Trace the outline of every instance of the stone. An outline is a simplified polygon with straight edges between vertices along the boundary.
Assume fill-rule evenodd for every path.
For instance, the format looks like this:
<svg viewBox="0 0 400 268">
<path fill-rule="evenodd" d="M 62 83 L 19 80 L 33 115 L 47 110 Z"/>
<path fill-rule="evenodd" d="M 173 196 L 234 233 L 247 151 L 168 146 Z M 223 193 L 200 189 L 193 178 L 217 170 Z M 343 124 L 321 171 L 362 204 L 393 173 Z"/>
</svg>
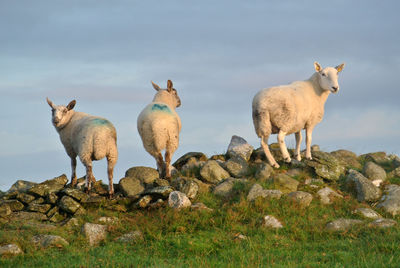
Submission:
<svg viewBox="0 0 400 268">
<path fill-rule="evenodd" d="M 281 228 L 283 227 L 282 223 L 273 216 L 269 215 L 268 215 L 264 217 L 263 222 L 263 226 L 269 228 L 275 228 L 273 229 Z"/>
<path fill-rule="evenodd" d="M 331 152 L 330 154 L 340 161 L 342 163 L 343 163 L 346 168 L 350 168 L 361 169 L 361 164 L 358 159 L 357 155 L 353 152 L 346 150 L 341 149 Z"/>
<path fill-rule="evenodd" d="M 12 212 L 11 208 L 10 207 L 7 203 L 0 202 L 0 217 L 4 217 L 9 216 Z"/>
<path fill-rule="evenodd" d="M 309 206 L 313 198 L 313 196 L 309 193 L 301 191 L 296 191 L 288 194 L 287 197 L 288 200 L 293 202 L 299 206 L 301 208 L 305 208 Z"/>
<path fill-rule="evenodd" d="M 38 183 L 36 183 L 28 181 L 21 180 L 17 180 L 11 187 L 7 192 L 8 193 L 17 192 L 21 193 L 25 193 L 32 187 Z"/>
<path fill-rule="evenodd" d="M 170 185 L 169 181 L 165 179 L 157 178 L 154 182 L 153 184 L 155 187 L 160 186 L 168 186 Z"/>
<path fill-rule="evenodd" d="M 70 188 L 66 188 L 62 190 L 62 193 L 71 197 L 78 201 L 85 202 L 89 197 L 89 195 L 82 191 L 78 189 Z"/>
<path fill-rule="evenodd" d="M 192 204 L 191 207 L 192 210 L 198 210 L 213 211 L 213 209 L 207 207 L 204 203 L 198 202 L 199 203 Z"/>
<path fill-rule="evenodd" d="M 79 220 L 77 218 L 73 217 L 68 219 L 62 223 L 62 226 L 66 228 L 71 229 L 79 226 Z"/>
<path fill-rule="evenodd" d="M 50 210 L 51 206 L 50 204 L 30 204 L 27 209 L 29 211 L 33 212 L 37 212 L 45 214 Z"/>
<path fill-rule="evenodd" d="M 317 151 L 312 154 L 313 160 L 305 160 L 306 164 L 314 169 L 316 174 L 322 178 L 331 181 L 335 181 L 339 179 L 341 175 L 344 175 L 345 171 L 345 167 L 335 157 L 328 153 L 320 151 Z"/>
<path fill-rule="evenodd" d="M 392 172 L 391 172 L 387 175 L 390 177 L 400 177 L 400 167 L 395 168 Z"/>
<path fill-rule="evenodd" d="M 258 168 L 255 174 L 255 179 L 259 181 L 263 182 L 269 179 L 274 172 L 273 168 L 269 164 L 263 163 L 260 168 Z"/>
<path fill-rule="evenodd" d="M 114 217 L 100 217 L 97 221 L 102 224 L 112 224 L 110 225 L 116 224 L 119 220 L 118 218 Z"/>
<path fill-rule="evenodd" d="M 123 177 L 119 182 L 119 186 L 121 191 L 124 195 L 125 196 L 130 197 L 134 197 L 144 192 L 145 188 L 142 184 L 140 180 L 134 177 Z M 154 179 L 154 182 L 157 178 L 158 180 L 158 177 Z"/>
<path fill-rule="evenodd" d="M 225 179 L 230 177 L 230 174 L 219 165 L 217 161 L 213 160 L 208 160 L 200 170 L 200 174 L 203 180 L 207 182 L 216 184 L 217 183 Z"/>
<path fill-rule="evenodd" d="M 211 160 L 218 160 L 224 162 L 226 161 L 226 155 L 224 154 L 216 154 L 218 155 L 214 155 L 209 158 Z"/>
<path fill-rule="evenodd" d="M 315 144 L 311 146 L 311 150 L 312 154 L 314 152 L 319 152 L 320 150 L 320 146 Z"/>
<path fill-rule="evenodd" d="M 347 219 L 342 218 L 338 219 L 328 223 L 325 228 L 326 231 L 334 232 L 339 231 L 345 231 L 349 230 L 353 227 L 357 225 L 363 224 L 363 222 L 362 220 L 352 219 Z"/>
<path fill-rule="evenodd" d="M 197 183 L 193 180 L 187 180 L 186 182 L 180 190 L 182 192 L 186 194 L 189 199 L 194 199 L 196 198 L 199 191 L 199 187 L 198 183 Z"/>
<path fill-rule="evenodd" d="M 100 242 L 105 240 L 107 233 L 107 227 L 108 226 L 104 225 L 89 223 L 85 223 L 82 227 L 82 232 L 85 236 L 88 241 L 89 245 L 92 246 L 98 245 Z"/>
<path fill-rule="evenodd" d="M 294 177 L 299 176 L 305 172 L 302 169 L 298 168 L 293 168 L 289 169 L 286 173 L 286 175 L 291 176 L 289 177 Z"/>
<path fill-rule="evenodd" d="M 249 201 L 250 202 L 255 200 L 260 197 L 262 198 L 269 199 L 280 199 L 282 194 L 283 193 L 279 190 L 269 190 L 263 189 L 263 187 L 262 186 L 258 184 L 254 184 L 250 190 L 247 196 L 247 201 Z"/>
<path fill-rule="evenodd" d="M 385 212 L 390 214 L 393 216 L 399 215 L 400 213 L 400 185 L 391 184 L 390 185 L 386 185 L 384 190 L 384 194 L 380 201 L 381 201 L 377 206 L 377 208 L 382 208 Z"/>
<path fill-rule="evenodd" d="M 174 191 L 174 189 L 170 186 L 159 186 L 147 190 L 142 194 L 149 195 L 156 199 L 162 198 L 160 199 L 166 199 L 168 198 L 170 193 Z"/>
<path fill-rule="evenodd" d="M 187 164 L 189 160 L 193 161 L 194 159 L 197 163 L 197 161 L 207 161 L 207 159 L 206 155 L 200 152 L 190 152 L 185 154 L 179 158 L 175 162 L 172 166 L 174 166 L 176 169 L 181 170 L 183 166 Z"/>
<path fill-rule="evenodd" d="M 389 228 L 394 226 L 398 223 L 395 220 L 391 219 L 380 218 L 375 220 L 369 224 L 369 227 L 378 228 Z"/>
<path fill-rule="evenodd" d="M 217 196 L 224 197 L 228 197 L 231 193 L 233 189 L 234 183 L 234 181 L 229 179 L 221 183 L 216 186 L 213 191 L 213 194 Z"/>
<path fill-rule="evenodd" d="M 288 193 L 292 192 L 297 191 L 297 186 L 298 188 L 299 183 L 297 180 L 293 179 L 285 174 L 279 173 L 281 174 L 277 174 L 270 180 L 273 182 L 275 189 L 277 189 L 281 191 L 283 193 Z"/>
<path fill-rule="evenodd" d="M 9 200 L 4 200 L 0 201 L 0 205 L 7 204 L 11 210 L 12 211 L 20 211 L 24 209 L 24 206 L 20 201 L 13 199 Z"/>
<path fill-rule="evenodd" d="M 386 180 L 387 175 L 385 170 L 381 167 L 375 163 L 370 161 L 366 163 L 363 169 L 363 174 L 369 179 L 373 181 L 378 181 L 382 182 Z"/>
<path fill-rule="evenodd" d="M 0 256 L 4 256 L 15 255 L 23 254 L 23 252 L 18 245 L 14 244 L 8 244 L 6 245 L 0 246 Z"/>
<path fill-rule="evenodd" d="M 32 195 L 31 195 L 24 193 L 19 193 L 16 195 L 16 199 L 20 201 L 25 204 L 28 204 L 34 200 L 35 200 L 35 197 Z"/>
<path fill-rule="evenodd" d="M 321 203 L 325 205 L 330 204 L 331 204 L 337 200 L 341 199 L 344 197 L 329 187 L 325 187 L 321 189 L 316 193 Z"/>
<path fill-rule="evenodd" d="M 184 193 L 178 191 L 174 191 L 170 193 L 168 200 L 168 204 L 171 208 L 178 209 L 186 208 L 191 206 L 191 203 L 189 199 Z"/>
<path fill-rule="evenodd" d="M 66 217 L 62 214 L 60 214 L 59 208 L 56 206 L 55 206 L 46 213 L 48 214 L 46 214 L 50 222 L 58 223 L 64 221 Z"/>
<path fill-rule="evenodd" d="M 153 184 L 154 181 L 158 178 L 159 178 L 159 174 L 157 170 L 154 169 L 149 167 L 137 166 L 138 167 L 133 167 L 127 170 L 125 174 L 125 177 L 130 177 L 138 179 L 141 182 L 146 185 L 149 184 L 147 185 Z"/>
<path fill-rule="evenodd" d="M 353 211 L 353 215 L 354 214 L 358 215 L 364 218 L 371 219 L 375 219 L 382 218 L 382 216 L 375 211 L 370 208 L 365 208 L 361 207 L 363 208 L 358 208 Z"/>
<path fill-rule="evenodd" d="M 366 201 L 369 202 L 378 200 L 381 196 L 381 190 L 377 187 L 369 180 L 356 170 L 350 169 L 348 174 L 345 180 L 345 189 L 349 192 L 356 196 L 358 201 L 362 202 Z"/>
<path fill-rule="evenodd" d="M 28 193 L 31 194 L 42 197 L 47 197 L 45 196 L 51 193 L 57 192 L 64 188 L 65 185 L 67 184 L 68 180 L 65 174 L 62 175 L 54 178 L 33 186 L 28 190 Z"/>
<path fill-rule="evenodd" d="M 31 202 L 30 204 L 41 204 L 45 203 L 45 199 L 42 197 L 40 197 L 36 199 Z"/>
<path fill-rule="evenodd" d="M 141 208 L 145 208 L 149 205 L 152 200 L 152 197 L 150 195 L 146 195 L 142 197 L 141 197 L 135 205 L 136 207 Z"/>
<path fill-rule="evenodd" d="M 60 201 L 59 206 L 60 208 L 68 213 L 73 214 L 80 208 L 81 208 L 81 205 L 71 197 L 67 196 L 63 196 Z"/>
<path fill-rule="evenodd" d="M 390 156 L 389 154 L 389 159 L 391 160 L 393 165 L 395 168 L 399 168 L 400 166 L 400 157 L 398 155 L 392 154 Z"/>
<path fill-rule="evenodd" d="M 37 246 L 39 246 L 43 248 L 54 247 L 61 248 L 69 245 L 69 244 L 65 239 L 60 236 L 54 235 L 50 235 L 42 234 L 40 235 L 36 235 L 32 237 L 32 242 Z"/>
<path fill-rule="evenodd" d="M 30 221 L 42 221 L 47 220 L 47 216 L 45 214 L 37 212 L 31 212 L 21 211 L 17 211 L 19 212 L 15 212 L 10 215 L 9 218 L 12 221 L 19 221 L 23 222 Z"/>
<path fill-rule="evenodd" d="M 57 194 L 53 193 L 49 193 L 46 197 L 46 202 L 50 204 L 56 204 L 59 198 Z"/>
<path fill-rule="evenodd" d="M 234 135 L 231 139 L 230 143 L 227 150 L 227 155 L 231 158 L 239 157 L 245 160 L 245 161 L 249 161 L 249 160 L 254 149 L 250 144 L 248 144 L 246 140 L 241 137 Z"/>
<path fill-rule="evenodd" d="M 143 240 L 143 235 L 141 231 L 137 230 L 136 230 L 123 235 L 117 238 L 116 237 L 116 241 L 124 243 L 131 243 Z"/>
<path fill-rule="evenodd" d="M 148 207 L 152 209 L 157 209 L 163 207 L 165 205 L 165 201 L 162 199 L 158 199 L 158 200 L 149 204 Z"/>
<path fill-rule="evenodd" d="M 265 163 L 267 160 L 264 151 L 262 147 L 260 147 L 258 148 L 252 152 L 252 154 L 250 158 L 250 161 L 256 163 Z"/>
<path fill-rule="evenodd" d="M 89 196 L 87 200 L 82 201 L 80 202 L 86 206 L 84 207 L 88 206 L 93 207 L 98 207 L 102 205 L 105 205 L 107 201 L 107 198 L 103 196 L 95 195 L 93 196 Z"/>
<path fill-rule="evenodd" d="M 372 161 L 378 164 L 382 164 L 388 162 L 386 161 L 390 161 L 389 160 L 386 153 L 384 152 L 373 152 L 375 153 L 371 153 L 360 155 L 360 157 L 359 158 L 366 161 Z"/>
<path fill-rule="evenodd" d="M 213 185 L 205 183 L 202 181 L 196 178 L 193 178 L 193 181 L 199 186 L 198 193 L 206 193 L 210 192 L 211 186 Z"/>
<path fill-rule="evenodd" d="M 238 178 L 242 177 L 247 175 L 249 171 L 249 166 L 248 164 L 243 158 L 239 157 L 233 157 L 228 160 L 229 161 L 224 162 L 223 166 L 233 177 Z"/>
</svg>

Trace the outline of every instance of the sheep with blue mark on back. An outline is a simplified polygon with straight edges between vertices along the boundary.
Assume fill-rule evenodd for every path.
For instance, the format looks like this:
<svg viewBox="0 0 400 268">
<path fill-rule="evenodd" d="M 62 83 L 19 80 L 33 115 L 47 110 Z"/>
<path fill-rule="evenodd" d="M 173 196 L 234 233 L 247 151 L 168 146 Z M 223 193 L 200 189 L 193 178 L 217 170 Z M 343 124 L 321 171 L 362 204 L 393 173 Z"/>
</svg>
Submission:
<svg viewBox="0 0 400 268">
<path fill-rule="evenodd" d="M 143 143 L 145 150 L 156 159 L 158 170 L 161 178 L 171 179 L 171 175 L 170 164 L 172 156 L 178 147 L 179 143 L 179 135 L 181 128 L 181 121 L 174 108 L 181 106 L 181 102 L 176 90 L 173 88 L 173 84 L 171 80 L 168 80 L 167 85 L 167 89 L 161 89 L 159 86 L 152 82 L 153 87 L 157 92 L 152 102 L 145 107 L 139 115 L 137 121 L 137 127 Z M 165 163 L 161 152 L 162 150 L 165 150 Z"/>
<path fill-rule="evenodd" d="M 113 125 L 107 119 L 72 110 L 76 103 L 75 99 L 66 106 L 60 105 L 56 105 L 47 98 L 48 103 L 52 109 L 52 123 L 59 134 L 62 143 L 67 153 L 71 159 L 72 174 L 71 179 L 71 185 L 73 186 L 77 184 L 76 169 L 76 157 L 78 156 L 83 164 L 86 168 L 86 187 L 89 192 L 91 185 L 95 180 L 92 170 L 92 161 L 101 159 L 106 157 L 108 165 L 109 193 L 111 198 L 114 192 L 113 183 L 113 170 L 118 158 L 118 153 L 116 141 L 117 137 L 116 131 Z"/>
</svg>

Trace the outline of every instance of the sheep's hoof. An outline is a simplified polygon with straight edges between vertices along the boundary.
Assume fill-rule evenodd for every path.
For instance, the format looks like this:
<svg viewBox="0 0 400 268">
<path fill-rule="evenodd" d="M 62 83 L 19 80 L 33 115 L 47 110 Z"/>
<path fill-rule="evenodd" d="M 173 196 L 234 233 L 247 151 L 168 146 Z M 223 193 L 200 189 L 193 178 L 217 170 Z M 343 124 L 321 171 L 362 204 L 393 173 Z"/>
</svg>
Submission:
<svg viewBox="0 0 400 268">
<path fill-rule="evenodd" d="M 295 157 L 297 161 L 301 161 L 301 159 L 302 159 L 300 155 L 296 155 Z"/>
<path fill-rule="evenodd" d="M 290 162 L 292 161 L 290 157 L 288 157 L 284 159 L 284 162 L 288 163 L 292 163 Z"/>
<path fill-rule="evenodd" d="M 314 159 L 310 156 L 311 157 L 306 157 L 307 160 L 312 160 Z"/>
<path fill-rule="evenodd" d="M 109 199 L 113 199 L 114 193 L 109 193 L 109 197 L 108 195 Z"/>
<path fill-rule="evenodd" d="M 271 165 L 273 166 L 272 167 L 276 168 L 280 168 L 280 165 L 276 163 Z"/>
</svg>

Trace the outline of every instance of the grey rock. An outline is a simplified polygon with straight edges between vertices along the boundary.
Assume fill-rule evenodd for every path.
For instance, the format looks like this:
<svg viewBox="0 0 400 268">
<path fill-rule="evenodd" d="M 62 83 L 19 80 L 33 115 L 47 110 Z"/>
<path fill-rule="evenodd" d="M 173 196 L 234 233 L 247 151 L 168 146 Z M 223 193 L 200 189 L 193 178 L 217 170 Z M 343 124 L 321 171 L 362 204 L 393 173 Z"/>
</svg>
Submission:
<svg viewBox="0 0 400 268">
<path fill-rule="evenodd" d="M 50 204 L 36 204 L 32 203 L 28 206 L 27 210 L 33 212 L 37 212 L 45 214 L 50 210 L 51 206 Z"/>
<path fill-rule="evenodd" d="M 162 199 L 166 199 L 168 198 L 170 193 L 173 192 L 174 189 L 170 186 L 159 186 L 147 190 L 142 194 L 146 195 L 150 195 L 154 198 L 157 199 L 161 198 Z"/>
<path fill-rule="evenodd" d="M 185 193 L 189 199 L 194 199 L 196 198 L 199 191 L 199 187 L 198 183 L 197 183 L 193 180 L 187 180 L 185 184 L 183 186 L 181 190 L 181 192 Z"/>
<path fill-rule="evenodd" d="M 384 152 L 373 152 L 375 153 L 371 153 L 360 155 L 360 157 L 359 158 L 364 160 L 367 161 L 372 161 L 378 164 L 383 164 L 389 161 L 387 154 Z"/>
<path fill-rule="evenodd" d="M 196 162 L 201 161 L 207 161 L 207 159 L 206 155 L 200 152 L 189 152 L 180 157 L 173 165 L 176 169 L 181 170 L 183 166 L 187 164 L 189 160 L 191 161 L 195 160 Z"/>
<path fill-rule="evenodd" d="M 331 181 L 335 181 L 339 179 L 341 175 L 345 174 L 345 168 L 340 161 L 330 154 L 322 151 L 317 151 L 312 154 L 313 160 L 306 160 L 305 163 L 309 166 L 314 168 L 316 174 L 324 179 Z"/>
<path fill-rule="evenodd" d="M 263 189 L 263 187 L 262 186 L 258 184 L 254 184 L 250 190 L 248 194 L 247 199 L 250 202 L 255 200 L 259 197 L 267 199 L 280 199 L 282 194 L 283 193 L 279 190 L 269 190 Z"/>
<path fill-rule="evenodd" d="M 62 190 L 62 193 L 71 197 L 78 201 L 85 202 L 89 197 L 89 195 L 82 191 L 78 189 L 68 188 L 66 188 Z"/>
<path fill-rule="evenodd" d="M 233 177 L 237 178 L 242 177 L 247 175 L 249 171 L 249 167 L 247 161 L 240 157 L 233 157 L 228 160 L 229 161 L 224 162 L 223 166 Z"/>
<path fill-rule="evenodd" d="M 189 199 L 184 193 L 178 191 L 174 191 L 170 193 L 168 200 L 168 204 L 171 208 L 178 209 L 186 208 L 191 206 L 191 203 Z"/>
<path fill-rule="evenodd" d="M 231 141 L 228 147 L 227 154 L 228 156 L 232 158 L 236 157 L 240 157 L 247 161 L 249 161 L 251 155 L 254 149 L 250 144 L 248 144 L 246 140 L 241 137 L 235 135 L 231 137 Z"/>
<path fill-rule="evenodd" d="M 52 193 L 57 192 L 64 188 L 65 185 L 67 184 L 68 180 L 65 174 L 62 175 L 33 186 L 28 190 L 28 193 L 31 194 L 38 196 L 45 197 L 49 194 Z"/>
<path fill-rule="evenodd" d="M 213 160 L 208 160 L 200 170 L 200 174 L 203 180 L 210 183 L 217 183 L 225 179 L 230 177 L 230 174 L 226 171 L 219 165 L 217 161 Z"/>
<path fill-rule="evenodd" d="M 12 212 L 11 208 L 10 207 L 7 203 L 0 202 L 0 217 L 4 217 L 9 216 Z"/>
<path fill-rule="evenodd" d="M 119 219 L 116 217 L 100 217 L 97 221 L 102 224 L 110 224 L 112 225 L 118 223 Z"/>
<path fill-rule="evenodd" d="M 385 212 L 390 214 L 393 216 L 399 215 L 400 213 L 400 185 L 391 184 L 390 185 L 386 185 L 384 190 L 384 194 L 382 198 L 380 203 L 377 206 L 377 208 L 382 208 Z"/>
<path fill-rule="evenodd" d="M 18 245 L 14 244 L 6 244 L 8 245 L 0 246 L 0 256 L 16 255 L 23 254 L 23 252 Z"/>
<path fill-rule="evenodd" d="M 50 204 L 56 204 L 58 200 L 58 195 L 54 193 L 51 193 L 47 195 L 46 198 L 46 202 Z"/>
<path fill-rule="evenodd" d="M 234 184 L 234 180 L 230 180 L 228 179 L 221 183 L 216 186 L 213 191 L 213 194 L 222 197 L 226 197 L 230 195 L 232 191 Z"/>
<path fill-rule="evenodd" d="M 64 221 L 66 217 L 62 213 L 61 215 L 59 209 L 56 205 L 55 207 L 51 208 L 46 214 L 50 222 L 57 223 Z"/>
<path fill-rule="evenodd" d="M 125 196 L 130 197 L 134 197 L 144 192 L 145 188 L 139 179 L 134 177 L 124 177 L 126 178 L 122 178 L 119 182 L 119 186 L 121 191 Z M 159 178 L 158 177 L 153 180 L 154 181 Z"/>
<path fill-rule="evenodd" d="M 318 197 L 322 204 L 330 204 L 339 199 L 341 199 L 344 197 L 332 189 L 328 187 L 325 187 L 321 189 L 316 193 Z"/>
<path fill-rule="evenodd" d="M 255 176 L 256 180 L 263 182 L 264 181 L 268 180 L 274 172 L 273 168 L 268 164 L 263 163 L 260 168 L 257 169 Z"/>
<path fill-rule="evenodd" d="M 16 199 L 24 203 L 24 204 L 28 204 L 34 200 L 35 200 L 35 197 L 32 195 L 31 195 L 24 193 L 19 193 L 16 195 Z"/>
<path fill-rule="evenodd" d="M 297 180 L 293 179 L 285 174 L 279 173 L 281 174 L 277 174 L 270 180 L 273 182 L 275 189 L 277 189 L 281 191 L 283 193 L 288 193 L 292 192 L 297 191 L 297 186 L 298 188 L 299 183 Z"/>
<path fill-rule="evenodd" d="M 12 211 L 20 211 L 24 209 L 24 206 L 20 201 L 13 199 L 9 200 L 4 200 L 0 201 L 0 205 L 7 204 L 11 210 Z"/>
<path fill-rule="evenodd" d="M 82 232 L 85 236 L 88 241 L 89 245 L 92 246 L 98 245 L 100 242 L 105 240 L 107 233 L 107 227 L 108 226 L 104 225 L 89 223 L 85 223 L 82 227 Z"/>
<path fill-rule="evenodd" d="M 369 180 L 362 175 L 362 174 L 355 170 L 351 169 L 345 180 L 345 189 L 356 196 L 358 201 L 361 202 L 368 201 L 366 202 L 374 201 L 378 200 L 381 196 L 381 190 L 377 187 Z"/>
<path fill-rule="evenodd" d="M 400 157 L 394 154 L 390 155 L 389 154 L 389 159 L 391 160 L 394 167 L 396 168 L 400 167 Z"/>
<path fill-rule="evenodd" d="M 287 199 L 295 203 L 301 208 L 305 208 L 309 206 L 313 198 L 313 196 L 309 193 L 301 191 L 294 191 L 296 192 L 292 192 L 287 195 Z"/>
<path fill-rule="evenodd" d="M 320 150 L 320 146 L 315 144 L 316 145 L 312 145 L 311 147 L 311 151 L 314 152 L 319 152 Z"/>
<path fill-rule="evenodd" d="M 204 203 L 198 202 L 199 203 L 192 204 L 191 207 L 192 210 L 198 210 L 213 211 L 213 209 L 207 207 Z"/>
<path fill-rule="evenodd" d="M 380 228 L 389 228 L 394 226 L 398 223 L 395 220 L 391 219 L 380 218 L 375 220 L 369 224 L 369 227 Z"/>
<path fill-rule="evenodd" d="M 264 217 L 263 222 L 263 226 L 269 228 L 275 228 L 273 229 L 281 228 L 283 227 L 282 223 L 273 216 L 269 215 L 268 215 Z"/>
<path fill-rule="evenodd" d="M 60 248 L 63 247 L 68 246 L 69 244 L 65 239 L 60 236 L 54 235 L 50 235 L 43 234 L 39 235 L 36 235 L 32 237 L 32 242 L 37 246 L 39 246 L 43 248 L 54 247 Z"/>
<path fill-rule="evenodd" d="M 400 167 L 395 168 L 392 172 L 391 171 L 388 175 L 387 173 L 388 177 L 400 177 Z"/>
<path fill-rule="evenodd" d="M 123 243 L 131 243 L 143 240 L 143 235 L 141 231 L 137 230 L 136 230 L 123 235 L 117 238 L 116 241 Z"/>
<path fill-rule="evenodd" d="M 31 202 L 30 204 L 41 204 L 45 203 L 45 199 L 42 197 L 40 197 L 36 199 Z"/>
<path fill-rule="evenodd" d="M 354 219 L 347 219 L 341 218 L 328 223 L 325 228 L 326 231 L 334 232 L 339 231 L 346 231 L 357 225 L 363 224 L 364 222 L 360 220 Z"/>
<path fill-rule="evenodd" d="M 24 222 L 31 221 L 42 221 L 47 220 L 47 216 L 46 215 L 42 213 L 34 212 L 33 212 L 20 211 L 12 213 L 9 217 L 9 219 L 12 221 Z"/>
<path fill-rule="evenodd" d="M 157 209 L 163 207 L 165 205 L 165 201 L 163 199 L 159 199 L 154 202 L 150 203 L 148 207 L 152 209 Z"/>
<path fill-rule="evenodd" d="M 75 228 L 79 226 L 79 220 L 77 218 L 73 217 L 68 219 L 62 223 L 62 226 L 69 229 Z"/>
<path fill-rule="evenodd" d="M 21 193 L 25 193 L 32 187 L 38 183 L 31 182 L 29 181 L 19 180 L 15 182 L 7 192 L 8 193 L 17 192 Z"/>
<path fill-rule="evenodd" d="M 73 214 L 78 211 L 81 207 L 81 205 L 71 197 L 67 196 L 63 196 L 60 201 L 59 206 L 60 208 L 68 213 Z"/>
<path fill-rule="evenodd" d="M 137 167 L 133 167 L 127 170 L 125 174 L 125 177 L 130 177 L 135 178 L 139 180 L 144 184 L 147 185 L 151 185 L 158 177 L 159 179 L 159 175 L 158 171 L 152 168 L 148 167 L 139 166 Z"/>
<path fill-rule="evenodd" d="M 375 219 L 382 218 L 382 216 L 375 211 L 370 208 L 358 208 L 353 211 L 353 214 L 355 214 L 368 219 Z"/>
<path fill-rule="evenodd" d="M 354 168 L 359 169 L 362 167 L 360 163 L 356 154 L 350 151 L 341 149 L 341 150 L 334 151 L 330 153 L 333 156 L 346 166 L 348 168 Z"/>
<path fill-rule="evenodd" d="M 369 179 L 374 181 L 376 180 L 381 181 L 385 181 L 387 176 L 386 173 L 386 171 L 381 167 L 373 162 L 367 162 L 364 167 L 363 170 L 363 174 Z"/>
<path fill-rule="evenodd" d="M 196 178 L 193 178 L 193 181 L 198 184 L 199 188 L 198 193 L 206 193 L 210 192 L 211 186 L 213 185 L 206 183 L 205 183 L 202 181 Z"/>
<path fill-rule="evenodd" d="M 152 200 L 152 197 L 150 195 L 146 195 L 142 197 L 141 197 L 135 205 L 136 207 L 141 208 L 145 208 L 149 205 Z"/>
<path fill-rule="evenodd" d="M 286 172 L 286 176 L 287 175 L 291 177 L 295 177 L 300 175 L 304 172 L 303 169 L 297 168 L 292 168 L 290 169 Z"/>
<path fill-rule="evenodd" d="M 169 186 L 170 184 L 168 180 L 159 178 L 155 180 L 153 184 L 155 187 L 160 186 Z"/>
</svg>

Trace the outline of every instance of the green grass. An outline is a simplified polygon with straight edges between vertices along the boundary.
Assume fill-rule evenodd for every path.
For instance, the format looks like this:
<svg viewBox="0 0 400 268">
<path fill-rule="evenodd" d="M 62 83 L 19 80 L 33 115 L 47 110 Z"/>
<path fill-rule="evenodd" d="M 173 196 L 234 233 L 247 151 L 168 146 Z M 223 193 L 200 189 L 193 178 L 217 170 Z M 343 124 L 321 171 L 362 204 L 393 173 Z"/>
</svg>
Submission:
<svg viewBox="0 0 400 268">
<path fill-rule="evenodd" d="M 232 197 L 223 199 L 216 197 L 209 193 L 200 195 L 197 201 L 202 202 L 215 210 L 211 212 L 186 210 L 176 211 L 165 207 L 157 210 L 134 211 L 126 213 L 113 212 L 103 209 L 90 211 L 80 220 L 82 224 L 87 221 L 94 222 L 101 216 L 115 216 L 120 219 L 120 223 L 109 227 L 107 241 L 96 247 L 89 247 L 80 232 L 79 227 L 70 230 L 60 227 L 53 230 L 47 230 L 23 223 L 7 223 L 0 227 L 0 244 L 15 242 L 24 250 L 25 255 L 0 259 L 0 267 L 119 267 L 123 266 L 158 267 L 255 267 L 263 266 L 289 267 L 400 267 L 400 225 L 386 230 L 374 229 L 363 226 L 341 233 L 327 233 L 323 229 L 327 222 L 341 217 L 358 218 L 350 212 L 360 205 L 351 197 L 345 196 L 344 200 L 329 206 L 325 206 L 314 200 L 308 208 L 302 210 L 283 199 L 279 200 L 267 201 L 258 198 L 253 204 L 246 201 L 246 194 L 250 186 L 244 183 L 235 183 Z M 32 236 L 39 233 L 59 234 L 71 243 L 68 247 L 61 249 L 55 248 L 38 250 L 29 242 Z M 129 244 L 122 244 L 113 240 L 121 235 L 137 229 L 143 232 L 144 240 Z M 278 218 L 285 227 L 279 230 L 273 230 L 262 227 L 262 217 L 270 214 Z M 236 237 L 241 233 L 248 238 L 242 241 Z"/>
</svg>

